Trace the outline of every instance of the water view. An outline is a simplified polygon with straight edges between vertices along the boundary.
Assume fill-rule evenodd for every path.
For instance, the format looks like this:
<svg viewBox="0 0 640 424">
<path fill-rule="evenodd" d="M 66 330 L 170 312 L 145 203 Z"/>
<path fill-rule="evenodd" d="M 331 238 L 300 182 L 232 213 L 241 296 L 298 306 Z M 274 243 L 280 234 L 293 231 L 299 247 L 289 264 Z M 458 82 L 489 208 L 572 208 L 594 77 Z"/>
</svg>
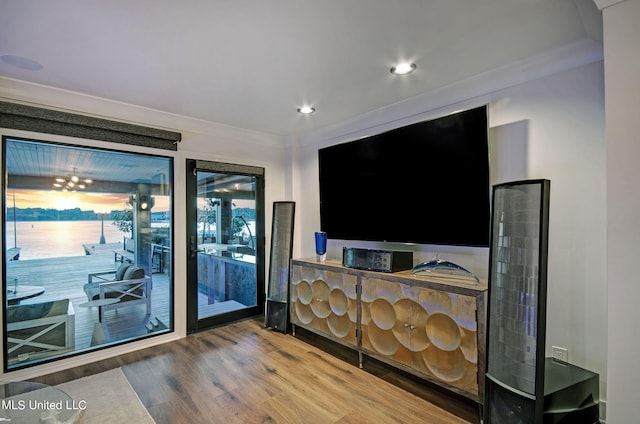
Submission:
<svg viewBox="0 0 640 424">
<path fill-rule="evenodd" d="M 97 220 L 89 221 L 19 221 L 15 223 L 15 231 L 13 222 L 6 222 L 6 248 L 20 247 L 20 260 L 48 258 L 71 256 L 81 256 L 85 255 L 83 244 L 99 244 L 102 232 L 101 221 Z M 104 220 L 104 234 L 106 243 L 122 243 L 125 236 L 131 236 L 120 230 L 109 221 Z"/>
</svg>

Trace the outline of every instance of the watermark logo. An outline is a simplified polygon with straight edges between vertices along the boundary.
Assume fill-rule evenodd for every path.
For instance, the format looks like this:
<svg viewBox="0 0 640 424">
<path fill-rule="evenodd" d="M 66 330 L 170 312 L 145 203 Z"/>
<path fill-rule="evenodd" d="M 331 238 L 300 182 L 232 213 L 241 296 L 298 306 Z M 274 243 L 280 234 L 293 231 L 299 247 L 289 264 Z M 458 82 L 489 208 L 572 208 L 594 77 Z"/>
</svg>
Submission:
<svg viewBox="0 0 640 424">
<path fill-rule="evenodd" d="M 51 401 L 47 400 L 27 399 L 0 399 L 0 423 L 11 422 L 13 418 L 20 418 L 21 422 L 27 417 L 37 418 L 40 423 L 55 423 L 66 422 L 59 420 L 79 415 L 78 414 L 87 409 L 87 401 L 70 399 Z"/>
</svg>

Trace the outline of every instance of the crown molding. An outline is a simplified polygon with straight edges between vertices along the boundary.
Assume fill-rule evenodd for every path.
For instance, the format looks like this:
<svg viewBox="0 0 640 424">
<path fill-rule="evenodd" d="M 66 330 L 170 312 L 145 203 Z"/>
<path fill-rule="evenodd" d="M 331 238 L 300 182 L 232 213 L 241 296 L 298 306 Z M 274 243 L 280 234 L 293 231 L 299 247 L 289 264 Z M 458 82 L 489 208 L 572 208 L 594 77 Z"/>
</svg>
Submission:
<svg viewBox="0 0 640 424">
<path fill-rule="evenodd" d="M 105 118 L 138 125 L 152 126 L 158 128 L 185 133 L 192 133 L 203 134 L 220 139 L 280 148 L 285 146 L 283 137 L 190 117 L 134 105 L 72 91 L 0 76 L 0 100 L 68 112 L 100 118 Z"/>
<path fill-rule="evenodd" d="M 302 146 L 323 143 L 328 145 L 355 139 L 446 114 L 453 111 L 477 106 L 491 101 L 491 93 L 571 69 L 604 60 L 603 46 L 601 42 L 586 38 L 542 54 L 524 59 L 418 95 L 400 102 L 367 112 L 351 119 L 334 125 L 303 133 L 299 133 L 289 137 L 289 142 Z"/>
<path fill-rule="evenodd" d="M 600 11 L 601 10 L 616 5 L 616 4 L 624 2 L 628 0 L 594 0 L 594 2 Z"/>
</svg>

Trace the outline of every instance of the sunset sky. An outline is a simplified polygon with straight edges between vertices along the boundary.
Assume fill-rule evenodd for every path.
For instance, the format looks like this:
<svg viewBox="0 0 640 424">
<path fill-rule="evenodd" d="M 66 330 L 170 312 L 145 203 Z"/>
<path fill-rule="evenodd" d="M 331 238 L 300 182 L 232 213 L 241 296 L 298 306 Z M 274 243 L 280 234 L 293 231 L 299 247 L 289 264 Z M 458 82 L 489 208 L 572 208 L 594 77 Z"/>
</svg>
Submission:
<svg viewBox="0 0 640 424">
<path fill-rule="evenodd" d="M 86 211 L 91 210 L 102 213 L 109 212 L 113 210 L 121 210 L 125 209 L 125 205 L 128 201 L 128 196 L 123 194 L 86 193 L 78 192 L 43 191 L 23 190 L 11 190 L 7 192 L 7 207 L 13 207 L 13 194 L 15 191 L 15 206 L 18 208 L 39 208 L 63 210 L 77 208 Z M 165 211 L 169 210 L 169 196 L 154 196 L 155 204 L 152 211 Z"/>
</svg>

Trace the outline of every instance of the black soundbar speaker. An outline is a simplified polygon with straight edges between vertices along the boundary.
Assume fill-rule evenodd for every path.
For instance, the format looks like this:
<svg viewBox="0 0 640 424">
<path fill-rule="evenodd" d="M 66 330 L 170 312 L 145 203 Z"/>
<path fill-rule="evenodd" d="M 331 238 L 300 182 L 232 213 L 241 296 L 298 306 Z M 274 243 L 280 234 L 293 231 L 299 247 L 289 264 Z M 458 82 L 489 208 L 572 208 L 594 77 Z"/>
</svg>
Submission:
<svg viewBox="0 0 640 424">
<path fill-rule="evenodd" d="M 413 252 L 406 251 L 381 250 L 343 247 L 343 258 L 342 263 L 344 267 L 359 269 L 382 272 L 396 272 L 413 269 Z"/>
</svg>

